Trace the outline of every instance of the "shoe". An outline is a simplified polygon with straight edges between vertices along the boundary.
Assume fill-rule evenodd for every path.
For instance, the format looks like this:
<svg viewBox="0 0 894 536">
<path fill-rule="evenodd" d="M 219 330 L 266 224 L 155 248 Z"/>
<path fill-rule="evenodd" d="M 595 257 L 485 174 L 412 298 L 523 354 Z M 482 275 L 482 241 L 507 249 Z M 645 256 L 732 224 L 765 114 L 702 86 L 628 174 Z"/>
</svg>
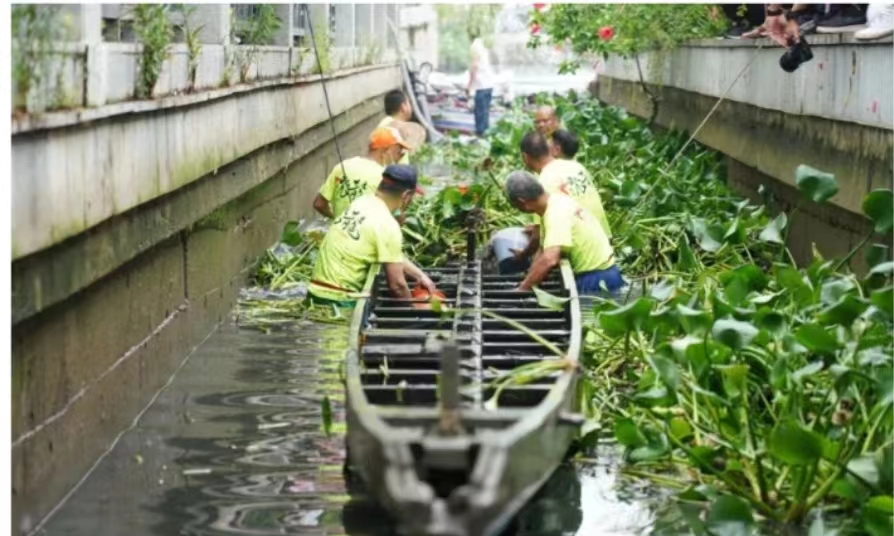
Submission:
<svg viewBox="0 0 894 536">
<path fill-rule="evenodd" d="M 875 40 L 894 35 L 894 4 L 869 4 L 867 12 L 868 27 L 855 33 L 855 39 L 860 40 Z"/>
<path fill-rule="evenodd" d="M 819 22 L 817 26 L 817 32 L 822 34 L 855 32 L 864 28 L 867 21 L 866 15 L 858 10 L 848 11 L 843 10 L 832 16 Z"/>
<path fill-rule="evenodd" d="M 799 27 L 799 33 L 803 35 L 807 35 L 816 33 L 817 25 L 817 17 L 814 13 L 802 12 L 798 12 L 794 14 L 794 18 Z"/>
</svg>

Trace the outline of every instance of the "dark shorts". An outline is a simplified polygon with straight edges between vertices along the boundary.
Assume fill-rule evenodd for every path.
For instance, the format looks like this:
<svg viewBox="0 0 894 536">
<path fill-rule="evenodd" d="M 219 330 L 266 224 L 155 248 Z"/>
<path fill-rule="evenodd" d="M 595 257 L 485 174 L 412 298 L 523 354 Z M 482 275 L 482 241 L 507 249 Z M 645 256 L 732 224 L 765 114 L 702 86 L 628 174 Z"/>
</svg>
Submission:
<svg viewBox="0 0 894 536">
<path fill-rule="evenodd" d="M 499 271 L 501 275 L 517 274 L 526 272 L 530 268 L 531 262 L 529 258 L 518 260 L 511 257 L 499 262 Z"/>
<path fill-rule="evenodd" d="M 604 270 L 597 270 L 575 274 L 578 295 L 583 296 L 617 297 L 618 292 L 624 287 L 626 283 L 623 278 L 620 269 L 615 265 Z M 608 296 L 603 289 L 603 286 L 608 290 Z"/>
</svg>

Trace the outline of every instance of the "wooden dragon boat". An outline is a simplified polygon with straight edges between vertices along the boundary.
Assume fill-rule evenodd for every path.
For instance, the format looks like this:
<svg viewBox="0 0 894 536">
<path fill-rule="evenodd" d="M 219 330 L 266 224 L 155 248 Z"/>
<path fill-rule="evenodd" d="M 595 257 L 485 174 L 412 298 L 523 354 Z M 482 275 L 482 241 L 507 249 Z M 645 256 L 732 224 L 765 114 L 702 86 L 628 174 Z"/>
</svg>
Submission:
<svg viewBox="0 0 894 536">
<path fill-rule="evenodd" d="M 561 311 L 540 306 L 534 292 L 515 292 L 519 277 L 483 273 L 481 261 L 471 260 L 426 271 L 446 297 L 440 308 L 418 309 L 412 301 L 388 298 L 384 275 L 376 268 L 370 273 L 364 295 L 354 312 L 345 372 L 348 465 L 353 476 L 362 478 L 365 489 L 389 511 L 399 532 L 413 536 L 486 536 L 498 534 L 563 461 L 583 419 L 577 410 L 577 363 L 581 345 L 581 317 L 573 275 L 566 260 L 539 288 L 567 300 Z M 522 384 L 519 367 L 540 369 Z"/>
</svg>

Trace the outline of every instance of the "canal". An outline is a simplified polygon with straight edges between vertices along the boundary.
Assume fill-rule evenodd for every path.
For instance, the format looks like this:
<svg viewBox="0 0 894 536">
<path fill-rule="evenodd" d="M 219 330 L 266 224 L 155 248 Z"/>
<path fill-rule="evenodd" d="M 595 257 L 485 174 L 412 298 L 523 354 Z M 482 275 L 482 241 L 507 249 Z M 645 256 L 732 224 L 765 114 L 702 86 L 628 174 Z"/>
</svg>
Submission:
<svg viewBox="0 0 894 536">
<path fill-rule="evenodd" d="M 394 534 L 382 511 L 344 471 L 344 434 L 339 364 L 348 341 L 346 326 L 302 321 L 274 314 L 248 319 L 236 310 L 190 357 L 131 429 L 127 430 L 47 524 L 41 534 L 90 536 L 209 535 L 272 535 L 277 534 L 383 536 Z M 507 533 L 519 536 L 554 535 L 635 534 L 652 527 L 658 502 L 650 489 L 621 477 L 616 449 L 610 442 L 586 453 L 585 461 L 570 461 L 563 465 L 519 515 Z M 328 436 L 323 429 L 321 403 L 325 396 L 332 398 L 335 423 Z"/>
</svg>

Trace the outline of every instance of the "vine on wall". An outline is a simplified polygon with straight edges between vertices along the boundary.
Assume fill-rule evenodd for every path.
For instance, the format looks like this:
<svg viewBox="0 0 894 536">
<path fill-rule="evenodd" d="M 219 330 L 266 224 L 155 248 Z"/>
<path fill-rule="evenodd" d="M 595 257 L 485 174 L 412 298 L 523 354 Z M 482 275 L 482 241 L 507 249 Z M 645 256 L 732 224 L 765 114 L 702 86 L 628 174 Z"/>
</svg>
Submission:
<svg viewBox="0 0 894 536">
<path fill-rule="evenodd" d="M 232 25 L 234 37 L 233 41 L 243 46 L 238 47 L 235 51 L 235 60 L 239 68 L 239 79 L 242 84 L 248 80 L 251 66 L 254 62 L 259 51 L 259 47 L 273 44 L 275 33 L 281 28 L 282 21 L 276 13 L 274 5 L 270 4 L 259 4 L 247 20 L 238 24 Z"/>
</svg>

